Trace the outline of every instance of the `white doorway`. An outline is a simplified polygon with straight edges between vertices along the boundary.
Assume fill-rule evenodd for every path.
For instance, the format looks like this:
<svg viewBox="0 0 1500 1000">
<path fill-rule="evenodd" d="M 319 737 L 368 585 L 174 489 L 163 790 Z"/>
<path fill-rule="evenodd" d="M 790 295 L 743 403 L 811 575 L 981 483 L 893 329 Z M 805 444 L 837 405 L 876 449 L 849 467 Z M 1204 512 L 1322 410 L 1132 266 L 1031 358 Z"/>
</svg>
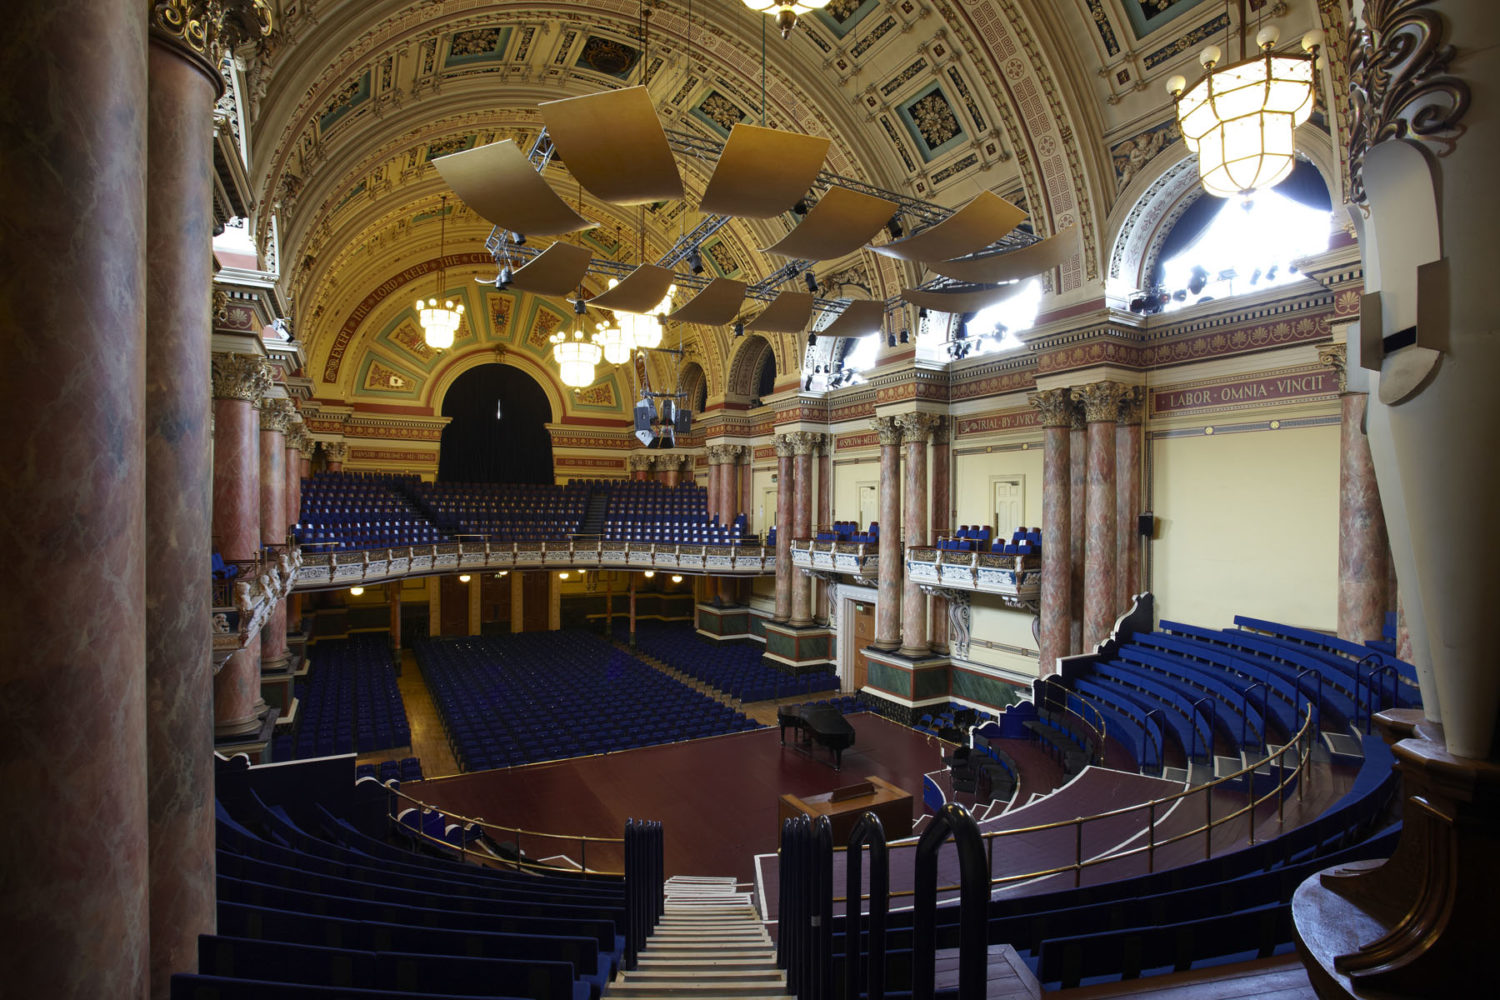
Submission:
<svg viewBox="0 0 1500 1000">
<path fill-rule="evenodd" d="M 862 530 L 867 529 L 871 521 L 879 521 L 879 499 L 877 482 L 862 482 L 857 484 L 857 491 L 859 515 L 859 523 Z M 882 526 L 884 530 L 889 530 L 894 526 Z"/>
<path fill-rule="evenodd" d="M 757 523 L 759 532 L 763 536 L 767 533 L 770 527 L 776 523 L 777 517 L 777 490 L 774 486 L 763 490 L 761 505 L 757 515 Z"/>
<path fill-rule="evenodd" d="M 1013 532 L 1022 525 L 1025 509 L 1025 476 L 1011 476 L 993 477 L 991 481 L 993 525 L 994 533 L 992 538 L 1009 540 Z"/>
</svg>

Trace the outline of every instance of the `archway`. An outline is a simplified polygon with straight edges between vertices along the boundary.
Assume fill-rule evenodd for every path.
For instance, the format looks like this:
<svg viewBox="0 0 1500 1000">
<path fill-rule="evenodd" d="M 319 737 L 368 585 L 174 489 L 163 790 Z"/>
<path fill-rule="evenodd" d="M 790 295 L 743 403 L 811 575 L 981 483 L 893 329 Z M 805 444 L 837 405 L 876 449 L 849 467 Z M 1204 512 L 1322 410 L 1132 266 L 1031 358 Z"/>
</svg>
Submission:
<svg viewBox="0 0 1500 1000">
<path fill-rule="evenodd" d="M 551 406 L 541 387 L 528 374 L 508 365 L 490 363 L 468 370 L 455 379 L 443 398 L 441 414 L 453 419 L 441 434 L 438 481 L 553 483 L 551 438 L 546 426 L 551 418 Z"/>
</svg>

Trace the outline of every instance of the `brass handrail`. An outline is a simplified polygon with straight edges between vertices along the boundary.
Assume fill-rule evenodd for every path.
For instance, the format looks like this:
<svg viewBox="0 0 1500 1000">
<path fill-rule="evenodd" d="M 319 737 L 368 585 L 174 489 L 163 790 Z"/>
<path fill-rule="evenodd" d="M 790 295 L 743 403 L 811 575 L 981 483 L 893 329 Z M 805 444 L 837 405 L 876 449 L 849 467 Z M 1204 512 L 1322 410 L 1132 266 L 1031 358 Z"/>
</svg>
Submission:
<svg viewBox="0 0 1500 1000">
<path fill-rule="evenodd" d="M 1154 872 L 1155 849 L 1203 834 L 1205 838 L 1205 858 L 1212 855 L 1212 829 L 1250 813 L 1249 840 L 1254 845 L 1254 809 L 1273 795 L 1278 797 L 1277 822 L 1284 826 L 1283 791 L 1290 780 L 1304 773 L 1311 757 L 1312 707 L 1309 703 L 1302 726 L 1284 746 L 1273 754 L 1205 784 L 1145 802 L 1070 820 L 1060 820 L 1026 827 L 983 833 L 991 870 L 993 866 L 994 843 L 1001 838 L 1067 828 L 1074 829 L 1075 863 L 1027 873 L 990 877 L 990 887 L 1071 872 L 1075 874 L 1075 886 L 1080 885 L 1082 871 L 1086 868 L 1146 853 L 1148 858 L 1148 872 Z M 1142 809 L 1148 810 L 1147 845 L 1088 859 L 1082 857 L 1083 824 L 1127 814 Z M 1275 763 L 1278 775 L 1275 787 L 1256 799 L 1252 777 L 1248 804 L 1225 815 L 1214 818 L 1211 811 L 1213 789 Z M 1207 817 L 1204 824 L 1161 841 L 1156 838 L 1158 808 L 1199 793 L 1204 794 Z M 1285 755 L 1295 747 L 1299 750 L 1297 766 L 1288 773 L 1285 768 Z M 893 897 L 913 895 L 913 890 L 892 890 L 889 895 Z M 957 891 L 960 887 L 956 884 L 939 887 L 938 892 Z M 1298 780 L 1297 797 L 1302 798 L 1303 781 Z M 835 902 L 845 902 L 847 897 L 837 897 Z M 840 845 L 834 851 L 848 850 Z"/>
</svg>

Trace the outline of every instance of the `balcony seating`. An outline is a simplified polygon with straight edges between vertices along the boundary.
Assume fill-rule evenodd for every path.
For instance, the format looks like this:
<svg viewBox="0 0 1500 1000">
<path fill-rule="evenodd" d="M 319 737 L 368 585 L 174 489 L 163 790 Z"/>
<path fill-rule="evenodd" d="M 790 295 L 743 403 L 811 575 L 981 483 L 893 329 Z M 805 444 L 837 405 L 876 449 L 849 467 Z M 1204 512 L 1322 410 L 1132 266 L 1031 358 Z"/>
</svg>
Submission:
<svg viewBox="0 0 1500 1000">
<path fill-rule="evenodd" d="M 298 519 L 291 532 L 298 544 L 312 551 L 345 551 L 401 545 L 426 545 L 448 540 L 446 536 L 419 511 L 404 491 L 419 481 L 416 476 L 383 475 L 348 473 L 320 473 L 301 482 L 301 506 Z"/>
<path fill-rule="evenodd" d="M 285 754 L 298 759 L 354 752 L 367 753 L 411 744 L 411 736 L 397 682 L 397 669 L 385 635 L 359 635 L 343 640 L 321 640 L 312 645 L 309 655 L 312 665 L 307 677 L 295 685 L 300 705 L 293 739 L 277 743 L 276 759 L 286 759 Z"/>
<path fill-rule="evenodd" d="M 500 542 L 564 541 L 578 533 L 593 488 L 589 482 L 575 481 L 564 485 L 536 484 L 458 483 L 416 483 L 409 490 L 417 505 L 441 531 L 451 536 L 476 535 Z"/>
<path fill-rule="evenodd" d="M 838 679 L 832 670 L 790 675 L 765 664 L 762 649 L 757 646 L 733 644 L 721 645 L 703 640 L 691 627 L 644 621 L 637 624 L 636 643 L 641 651 L 694 678 L 743 702 L 761 701 L 796 694 L 810 695 L 839 689 Z"/>
</svg>

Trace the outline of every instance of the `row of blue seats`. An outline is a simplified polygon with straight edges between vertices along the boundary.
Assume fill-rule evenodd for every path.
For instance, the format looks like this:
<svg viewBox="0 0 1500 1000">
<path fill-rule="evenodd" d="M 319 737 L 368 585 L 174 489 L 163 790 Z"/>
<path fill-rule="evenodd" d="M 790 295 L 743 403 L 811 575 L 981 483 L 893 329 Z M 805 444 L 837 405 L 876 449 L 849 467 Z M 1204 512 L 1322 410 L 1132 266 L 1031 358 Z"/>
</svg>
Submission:
<svg viewBox="0 0 1500 1000">
<path fill-rule="evenodd" d="M 416 757 L 407 757 L 400 760 L 387 760 L 376 763 L 359 763 L 356 768 L 356 779 L 367 777 L 374 778 L 383 783 L 393 780 L 402 782 L 424 780 L 420 759 Z"/>
<path fill-rule="evenodd" d="M 637 625 L 636 642 L 638 648 L 670 666 L 743 702 L 761 701 L 793 694 L 809 695 L 838 689 L 839 679 L 831 670 L 806 673 L 792 676 L 765 663 L 762 648 L 756 645 L 716 644 L 701 638 L 691 626 L 641 621 Z"/>
<path fill-rule="evenodd" d="M 364 753 L 411 745 L 411 734 L 397 680 L 398 669 L 385 634 L 358 634 L 346 639 L 317 641 L 309 650 L 311 667 L 306 678 L 295 684 L 299 705 L 292 749 L 296 759 L 353 752 Z"/>
</svg>

